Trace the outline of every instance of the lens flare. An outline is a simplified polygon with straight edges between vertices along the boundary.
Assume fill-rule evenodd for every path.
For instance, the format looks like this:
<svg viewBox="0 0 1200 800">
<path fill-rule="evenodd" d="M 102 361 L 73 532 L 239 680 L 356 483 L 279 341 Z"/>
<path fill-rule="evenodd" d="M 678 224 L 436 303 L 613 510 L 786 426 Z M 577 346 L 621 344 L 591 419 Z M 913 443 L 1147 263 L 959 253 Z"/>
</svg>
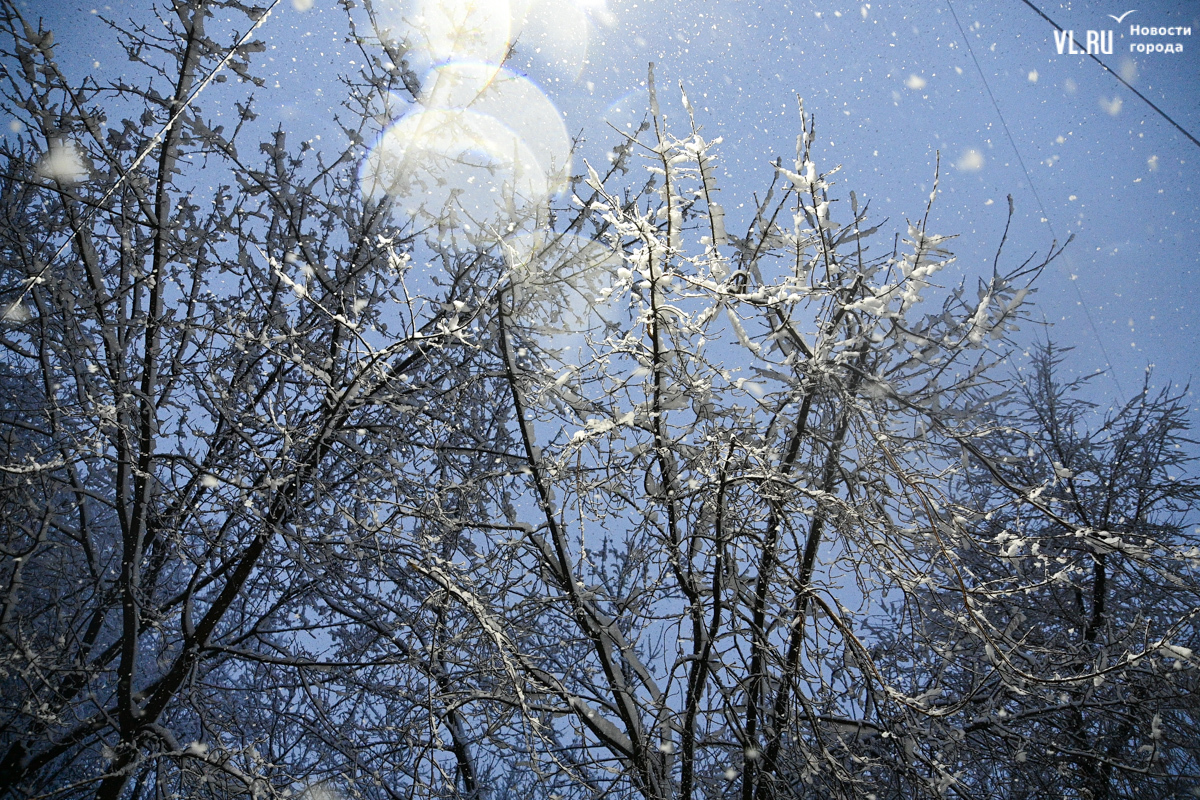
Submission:
<svg viewBox="0 0 1200 800">
<path fill-rule="evenodd" d="M 645 88 L 635 88 L 613 102 L 605 110 L 603 120 L 610 125 L 618 130 L 632 135 L 649 116 L 650 103 L 648 92 Z"/>
<path fill-rule="evenodd" d="M 386 196 L 396 199 L 408 214 L 435 219 L 441 226 L 463 214 L 479 228 L 490 226 L 505 231 L 517 226 L 516 221 L 540 208 L 564 183 L 570 168 L 570 142 L 559 113 L 541 91 L 528 80 L 489 63 L 455 62 L 437 67 L 426 76 L 416 110 L 390 127 L 364 160 L 359 172 L 361 190 L 376 201 Z"/>
<path fill-rule="evenodd" d="M 572 144 L 559 111 L 538 85 L 502 66 L 516 42 L 520 51 L 558 74 L 577 77 L 586 64 L 590 18 L 604 3 L 575 0 L 396 0 L 388 6 L 386 1 L 380 13 L 389 27 L 382 34 L 405 46 L 408 72 L 426 70 L 414 108 L 385 131 L 359 167 L 360 189 L 372 199 L 391 198 L 408 213 L 433 219 L 440 228 L 462 221 L 462 215 L 480 226 L 492 225 L 504 233 L 523 228 L 567 182 L 571 168 Z"/>
<path fill-rule="evenodd" d="M 421 104 L 427 108 L 460 109 L 488 115 L 499 121 L 521 139 L 537 157 L 538 164 L 547 177 L 547 184 L 557 187 L 569 175 L 571 143 L 560 114 L 543 92 L 530 81 L 507 70 L 490 64 L 456 62 L 436 68 L 425 78 Z"/>
<path fill-rule="evenodd" d="M 411 46 L 424 50 L 434 63 L 458 59 L 498 62 L 503 62 L 510 44 L 512 28 L 512 11 L 508 0 L 419 0 L 413 4 L 415 13 L 404 17 L 410 29 L 408 38 Z"/>
<path fill-rule="evenodd" d="M 407 116 L 388 129 L 365 159 L 359 170 L 360 188 L 367 197 L 378 200 L 387 195 L 397 200 L 408 214 L 446 222 L 464 215 L 479 227 L 495 224 L 501 217 L 517 215 L 532 205 L 540 205 L 550 190 L 537 158 L 520 138 L 493 117 L 469 110 L 429 109 Z"/>
</svg>

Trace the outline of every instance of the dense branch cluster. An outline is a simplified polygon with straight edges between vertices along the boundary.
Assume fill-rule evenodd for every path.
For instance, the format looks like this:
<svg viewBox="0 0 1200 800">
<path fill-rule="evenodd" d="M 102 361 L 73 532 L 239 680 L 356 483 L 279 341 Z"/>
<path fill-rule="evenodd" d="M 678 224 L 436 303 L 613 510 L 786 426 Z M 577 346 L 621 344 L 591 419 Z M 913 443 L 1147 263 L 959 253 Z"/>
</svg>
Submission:
<svg viewBox="0 0 1200 800">
<path fill-rule="evenodd" d="M 781 161 L 743 236 L 728 231 L 716 175 L 719 142 L 705 140 L 685 95 L 687 131 L 668 130 L 650 73 L 647 121 L 614 149 L 608 170 L 574 177 L 562 205 L 513 210 L 503 226 L 472 217 L 452 190 L 412 215 L 413 200 L 361 189 L 358 166 L 398 94 L 425 98 L 401 42 L 379 34 L 373 7 L 347 8 L 350 36 L 366 67 L 347 80 L 343 151 L 333 156 L 258 125 L 249 98 L 258 43 L 243 35 L 265 11 L 219 0 L 174 0 L 150 27 L 111 26 L 145 76 L 140 85 L 73 82 L 58 67 L 53 39 L 4 2 L 0 76 L 5 111 L 26 126 L 0 143 L 0 387 L 0 793 L 10 797 L 185 798 L 482 798 L 1178 797 L 1200 785 L 1196 690 L 1200 555 L 1192 525 L 1197 494 L 1182 396 L 1145 391 L 1104 417 L 1057 377 L 1063 354 L 1050 346 L 1023 359 L 1011 343 L 1034 279 L 1060 250 L 1013 261 L 1003 246 L 970 292 L 930 211 L 881 248 L 867 208 L 819 162 L 812 119 L 801 110 L 795 159 Z"/>
</svg>

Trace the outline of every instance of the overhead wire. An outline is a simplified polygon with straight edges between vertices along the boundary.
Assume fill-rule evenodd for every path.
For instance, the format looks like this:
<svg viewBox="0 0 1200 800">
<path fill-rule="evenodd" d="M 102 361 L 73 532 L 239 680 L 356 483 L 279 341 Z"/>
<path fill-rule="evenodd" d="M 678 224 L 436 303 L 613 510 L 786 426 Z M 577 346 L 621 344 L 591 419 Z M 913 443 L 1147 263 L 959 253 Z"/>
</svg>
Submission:
<svg viewBox="0 0 1200 800">
<path fill-rule="evenodd" d="M 1074 45 L 1080 47 L 1080 52 L 1086 55 L 1098 64 L 1135 95 L 1154 110 L 1194 144 L 1200 148 L 1200 140 L 1184 128 L 1169 115 L 1134 87 L 1119 74 L 1110 68 L 1093 53 L 1080 46 L 1073 36 L 1073 32 L 1067 31 L 1028 0 L 1019 0 L 1048 22 L 1061 33 L 1067 34 Z"/>
<path fill-rule="evenodd" d="M 995 111 L 1001 123 L 1002 128 L 1041 212 L 1041 218 L 1047 225 L 1055 241 L 1059 239 L 1049 215 L 1046 210 L 1030 173 L 1022 157 L 1003 114 L 971 45 L 969 38 L 959 20 L 950 0 L 945 0 Z M 1120 393 L 1124 396 L 1124 391 L 1116 374 L 1113 363 L 1076 280 L 1073 275 L 1071 282 L 1092 332 L 1108 367 L 1108 373 Z"/>
<path fill-rule="evenodd" d="M 258 17 L 249 28 L 228 50 L 219 62 L 215 65 L 168 119 L 107 191 L 84 215 L 78 225 L 56 250 L 37 273 L 25 279 L 25 286 L 15 300 L 6 305 L 0 317 L 6 318 L 15 311 L 28 295 L 33 286 L 38 284 L 75 237 L 138 168 L 170 130 L 189 109 L 191 105 L 270 16 L 281 0 L 273 0 L 270 4 Z M 8 0 L 6 4 L 19 21 L 28 29 L 32 30 L 14 3 Z"/>
</svg>

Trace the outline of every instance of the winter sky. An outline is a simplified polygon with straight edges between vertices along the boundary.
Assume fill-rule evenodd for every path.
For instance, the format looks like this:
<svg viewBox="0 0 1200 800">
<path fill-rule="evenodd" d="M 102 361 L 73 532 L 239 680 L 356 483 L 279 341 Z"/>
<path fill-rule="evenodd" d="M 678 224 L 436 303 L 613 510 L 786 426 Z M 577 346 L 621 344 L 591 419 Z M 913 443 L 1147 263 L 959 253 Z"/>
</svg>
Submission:
<svg viewBox="0 0 1200 800">
<path fill-rule="evenodd" d="M 706 138 L 724 137 L 722 198 L 731 230 L 744 229 L 755 191 L 761 196 L 772 176 L 774 157 L 794 158 L 798 95 L 817 120 L 819 168 L 841 165 L 834 193 L 856 192 L 877 217 L 890 217 L 877 246 L 890 248 L 891 234 L 923 214 L 940 152 L 942 188 L 928 227 L 935 233 L 955 233 L 956 280 L 989 273 L 1011 193 L 1017 210 L 1005 255 L 1009 265 L 1074 234 L 1067 252 L 1041 279 L 1033 302 L 1051 327 L 1021 333 L 1076 348 L 1070 368 L 1077 375 L 1113 367 L 1094 387 L 1109 398 L 1135 391 L 1148 364 L 1155 365 L 1156 384 L 1200 379 L 1200 148 L 1090 58 L 1059 51 L 1055 28 L 1021 0 L 919 0 L 908 3 L 704 0 L 476 0 L 476 19 L 495 26 L 457 57 L 433 30 L 418 61 L 421 71 L 447 61 L 490 63 L 513 44 L 516 17 L 525 19 L 507 66 L 520 89 L 497 115 L 538 154 L 582 135 L 572 165 L 600 161 L 619 137 L 613 129 L 635 128 L 645 111 L 647 63 L 655 61 L 660 100 L 669 122 L 684 123 L 678 87 L 684 84 Z M 1089 30 L 1112 33 L 1112 52 L 1097 57 L 1200 140 L 1200 2 L 1062 2 L 1030 1 L 1084 45 Z M 331 0 L 282 0 L 257 33 L 269 48 L 255 59 L 268 84 L 254 98 L 261 120 L 284 126 L 293 141 L 335 135 L 331 120 L 342 99 L 337 72 L 354 72 L 362 54 L 345 42 L 344 12 Z M 146 1 L 27 0 L 24 13 L 55 30 L 59 56 L 73 73 L 114 80 L 133 68 L 100 20 L 149 19 Z M 375 0 L 400 31 L 416 17 L 432 20 L 452 0 Z M 1181 45 L 1182 52 L 1131 52 L 1131 45 Z M 1133 35 L 1131 26 L 1178 31 L 1167 35 Z"/>
</svg>

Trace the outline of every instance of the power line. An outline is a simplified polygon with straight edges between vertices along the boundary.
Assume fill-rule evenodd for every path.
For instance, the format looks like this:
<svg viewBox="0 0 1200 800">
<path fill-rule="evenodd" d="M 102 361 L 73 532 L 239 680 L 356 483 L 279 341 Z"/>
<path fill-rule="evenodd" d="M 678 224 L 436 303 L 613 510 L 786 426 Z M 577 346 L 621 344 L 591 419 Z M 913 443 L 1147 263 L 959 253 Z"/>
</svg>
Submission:
<svg viewBox="0 0 1200 800">
<path fill-rule="evenodd" d="M 1074 39 L 1073 32 L 1068 34 L 1072 43 L 1110 74 L 1129 90 L 1153 109 L 1194 144 L 1200 147 L 1200 141 L 1150 100 L 1136 89 L 1127 81 L 1101 61 L 1097 56 L 1079 45 L 1078 41 Z M 1044 19 L 1060 32 L 1069 33 L 1028 0 L 1020 0 L 1027 6 Z"/>
<path fill-rule="evenodd" d="M 160 144 L 166 134 L 183 116 L 198 97 L 214 80 L 218 74 L 232 59 L 237 52 L 267 20 L 281 0 L 272 0 L 271 4 L 254 20 L 253 24 L 233 45 L 180 105 L 126 169 L 122 171 L 117 180 L 105 193 L 84 215 L 79 224 L 54 252 L 38 273 L 26 279 L 24 288 L 15 300 L 6 306 L 1 316 L 8 315 L 20 305 L 33 287 L 38 284 L 58 258 L 70 244 L 72 240 L 139 167 L 156 146 Z M 27 29 L 31 29 L 13 0 L 6 0 L 6 4 L 14 15 Z"/>
<path fill-rule="evenodd" d="M 1001 124 L 1007 138 L 1041 211 L 1042 216 L 1056 242 L 1058 238 L 1048 214 L 1007 124 L 969 40 L 954 10 L 950 0 L 946 0 L 947 5 L 957 26 Z M 1093 319 L 1088 306 L 1076 281 L 1071 280 L 1086 318 L 1109 369 L 1109 373 L 1122 396 L 1124 391 L 1116 374 L 1113 364 Z"/>
</svg>

